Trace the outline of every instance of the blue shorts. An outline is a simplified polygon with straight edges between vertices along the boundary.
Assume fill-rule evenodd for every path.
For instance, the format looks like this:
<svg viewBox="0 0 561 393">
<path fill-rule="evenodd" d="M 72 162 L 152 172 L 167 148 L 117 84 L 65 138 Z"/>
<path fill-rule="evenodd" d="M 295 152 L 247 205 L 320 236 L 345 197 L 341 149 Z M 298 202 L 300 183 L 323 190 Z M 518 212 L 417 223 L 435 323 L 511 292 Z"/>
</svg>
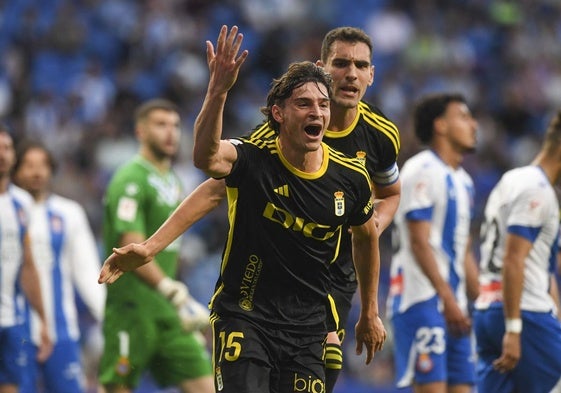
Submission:
<svg viewBox="0 0 561 393">
<path fill-rule="evenodd" d="M 66 340 L 68 341 L 59 341 L 54 344 L 52 353 L 44 363 L 39 363 L 35 361 L 37 353 L 37 347 L 32 344 L 26 345 L 27 356 L 30 360 L 28 369 L 24 370 L 25 374 L 18 393 L 36 393 L 38 390 L 38 386 L 43 386 L 45 391 L 49 392 L 66 393 L 82 393 L 85 389 L 85 378 L 80 357 L 80 347 L 78 342 Z"/>
<path fill-rule="evenodd" d="M 392 324 L 395 343 L 394 355 L 396 370 L 396 387 L 405 387 L 414 384 L 423 384 L 435 382 L 445 382 L 449 385 L 468 384 L 475 384 L 475 361 L 473 340 L 470 335 L 458 337 L 448 335 L 444 318 L 438 310 L 436 297 L 427 301 L 416 304 L 403 313 L 395 313 L 392 319 Z"/>
<path fill-rule="evenodd" d="M 24 371 L 28 366 L 30 361 L 24 349 L 25 341 L 26 343 L 23 325 L 18 325 L 14 326 L 0 328 L 0 384 L 9 384 L 20 385 L 24 375 Z"/>
<path fill-rule="evenodd" d="M 508 373 L 500 373 L 493 368 L 493 361 L 500 357 L 502 353 L 502 342 L 505 331 L 503 308 L 491 308 L 483 311 L 476 310 L 474 314 L 474 328 L 477 340 L 478 363 L 477 367 L 478 381 L 478 391 L 483 392 L 505 393 L 515 391 L 522 392 L 545 393 L 549 392 L 559 380 L 561 373 L 561 324 L 557 318 L 550 313 L 543 313 L 522 311 L 523 327 L 521 335 L 521 357 L 516 367 Z"/>
</svg>

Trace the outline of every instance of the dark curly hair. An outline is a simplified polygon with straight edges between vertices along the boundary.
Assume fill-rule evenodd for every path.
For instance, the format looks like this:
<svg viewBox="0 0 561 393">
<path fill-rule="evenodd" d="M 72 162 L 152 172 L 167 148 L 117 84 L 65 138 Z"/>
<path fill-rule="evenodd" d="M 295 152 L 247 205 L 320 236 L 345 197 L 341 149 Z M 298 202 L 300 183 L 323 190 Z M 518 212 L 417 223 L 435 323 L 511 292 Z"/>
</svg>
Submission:
<svg viewBox="0 0 561 393">
<path fill-rule="evenodd" d="M 424 96 L 418 100 L 415 106 L 413 117 L 415 134 L 422 143 L 430 143 L 433 137 L 434 131 L 434 121 L 445 113 L 449 104 L 454 102 L 467 103 L 465 98 L 462 94 L 456 93 L 433 93 Z"/>
</svg>

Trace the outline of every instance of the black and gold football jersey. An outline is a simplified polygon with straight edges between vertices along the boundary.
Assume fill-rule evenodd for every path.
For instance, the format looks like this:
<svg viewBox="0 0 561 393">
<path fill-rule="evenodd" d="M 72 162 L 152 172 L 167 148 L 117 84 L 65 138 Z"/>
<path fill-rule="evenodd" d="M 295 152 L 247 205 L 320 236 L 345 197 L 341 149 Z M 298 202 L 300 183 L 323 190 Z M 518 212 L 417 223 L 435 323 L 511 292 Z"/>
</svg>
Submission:
<svg viewBox="0 0 561 393">
<path fill-rule="evenodd" d="M 315 173 L 302 172 L 288 163 L 280 151 L 277 138 L 250 138 L 234 139 L 239 158 L 226 179 L 230 228 L 224 250 L 220 274 L 211 304 L 214 310 L 223 315 L 247 316 L 254 321 L 289 331 L 324 331 L 331 283 L 328 265 L 338 258 L 344 229 L 349 225 L 361 225 L 372 216 L 370 177 L 362 163 L 322 144 L 324 157 L 321 168 Z"/>
<path fill-rule="evenodd" d="M 400 149 L 400 137 L 398 129 L 378 108 L 361 100 L 358 106 L 358 112 L 354 121 L 345 130 L 337 131 L 326 131 L 323 141 L 331 147 L 360 160 L 364 163 L 373 182 L 381 187 L 395 183 L 399 177 L 399 170 L 397 164 L 397 159 Z M 342 241 L 340 257 L 336 263 L 332 264 L 330 268 L 334 287 L 352 297 L 357 287 L 351 249 L 351 237 L 348 231 L 344 231 Z"/>
<path fill-rule="evenodd" d="M 395 183 L 399 177 L 399 170 L 397 164 L 397 159 L 400 149 L 400 137 L 398 129 L 394 123 L 386 117 L 384 113 L 374 105 L 361 101 L 359 104 L 356 118 L 345 130 L 335 131 L 326 130 L 323 141 L 331 147 L 349 156 L 357 159 L 364 164 L 371 178 L 373 183 L 381 187 Z M 351 237 L 347 229 L 342 232 L 342 238 L 338 260 L 330 266 L 331 273 L 334 287 L 352 297 L 357 287 L 351 249 L 352 250 Z M 249 136 L 253 139 L 267 140 L 276 137 L 276 132 L 265 122 L 255 128 Z"/>
</svg>

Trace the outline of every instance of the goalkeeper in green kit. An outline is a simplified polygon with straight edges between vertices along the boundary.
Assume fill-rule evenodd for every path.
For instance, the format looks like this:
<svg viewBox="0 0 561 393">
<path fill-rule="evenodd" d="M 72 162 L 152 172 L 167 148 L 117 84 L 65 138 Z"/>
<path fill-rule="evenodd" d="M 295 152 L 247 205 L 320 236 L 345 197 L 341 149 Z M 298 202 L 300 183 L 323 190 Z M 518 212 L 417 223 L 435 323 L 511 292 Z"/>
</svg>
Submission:
<svg viewBox="0 0 561 393">
<path fill-rule="evenodd" d="M 210 357 L 199 329 L 208 325 L 208 310 L 191 297 L 185 284 L 175 279 L 178 266 L 179 242 L 175 241 L 156 256 L 154 260 L 108 287 L 107 299 L 103 329 L 104 349 L 100 364 L 99 379 L 107 392 L 132 392 L 138 385 L 145 371 L 149 372 L 161 388 L 176 386 L 184 393 L 210 393 L 214 392 Z M 135 132 L 140 145 L 138 154 L 116 171 L 108 186 L 104 200 L 104 215 L 103 232 L 106 257 L 111 254 L 113 247 L 142 242 L 164 222 L 185 197 L 180 180 L 171 168 L 172 159 L 178 150 L 180 133 L 180 117 L 174 104 L 164 99 L 153 99 L 140 106 L 135 114 Z"/>
</svg>

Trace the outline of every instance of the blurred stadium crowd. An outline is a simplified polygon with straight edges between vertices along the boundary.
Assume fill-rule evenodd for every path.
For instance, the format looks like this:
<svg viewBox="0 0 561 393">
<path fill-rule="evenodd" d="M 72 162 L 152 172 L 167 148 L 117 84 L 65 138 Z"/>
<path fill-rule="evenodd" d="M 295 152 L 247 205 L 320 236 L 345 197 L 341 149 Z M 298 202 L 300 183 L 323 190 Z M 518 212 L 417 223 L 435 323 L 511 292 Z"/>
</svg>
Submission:
<svg viewBox="0 0 561 393">
<path fill-rule="evenodd" d="M 0 117 L 19 137 L 38 137 L 52 149 L 59 161 L 55 191 L 83 203 L 95 232 L 100 235 L 102 193 L 113 170 L 136 151 L 131 113 L 142 100 L 158 96 L 170 98 L 181 107 L 184 132 L 181 152 L 176 164 L 188 191 L 205 178 L 191 166 L 191 127 L 201 104 L 207 80 L 205 40 L 214 40 L 222 24 L 238 25 L 250 54 L 229 99 L 224 127 L 231 136 L 243 134 L 262 120 L 258 108 L 264 103 L 271 79 L 281 74 L 292 60 L 318 60 L 322 37 L 332 27 L 350 25 L 363 28 L 372 37 L 374 48 L 375 82 L 365 96 L 399 126 L 402 139 L 401 163 L 420 148 L 412 133 L 410 121 L 412 102 L 423 92 L 446 90 L 464 93 L 480 126 L 478 149 L 464 164 L 476 182 L 476 226 L 490 188 L 507 168 L 530 161 L 551 113 L 561 105 L 561 3 L 557 0 L 428 0 L 416 2 L 404 0 L 307 0 L 0 0 Z M 212 292 L 227 224 L 225 210 L 218 210 L 186 234 L 184 244 L 184 278 L 194 295 L 205 302 Z M 384 388 L 392 384 L 391 342 L 370 367 L 362 366 L 363 360 L 354 355 L 353 328 L 348 326 L 346 368 L 339 384 L 341 392 L 360 386 Z M 387 271 L 391 255 L 390 235 L 384 234 L 381 295 L 387 294 Z"/>
</svg>

